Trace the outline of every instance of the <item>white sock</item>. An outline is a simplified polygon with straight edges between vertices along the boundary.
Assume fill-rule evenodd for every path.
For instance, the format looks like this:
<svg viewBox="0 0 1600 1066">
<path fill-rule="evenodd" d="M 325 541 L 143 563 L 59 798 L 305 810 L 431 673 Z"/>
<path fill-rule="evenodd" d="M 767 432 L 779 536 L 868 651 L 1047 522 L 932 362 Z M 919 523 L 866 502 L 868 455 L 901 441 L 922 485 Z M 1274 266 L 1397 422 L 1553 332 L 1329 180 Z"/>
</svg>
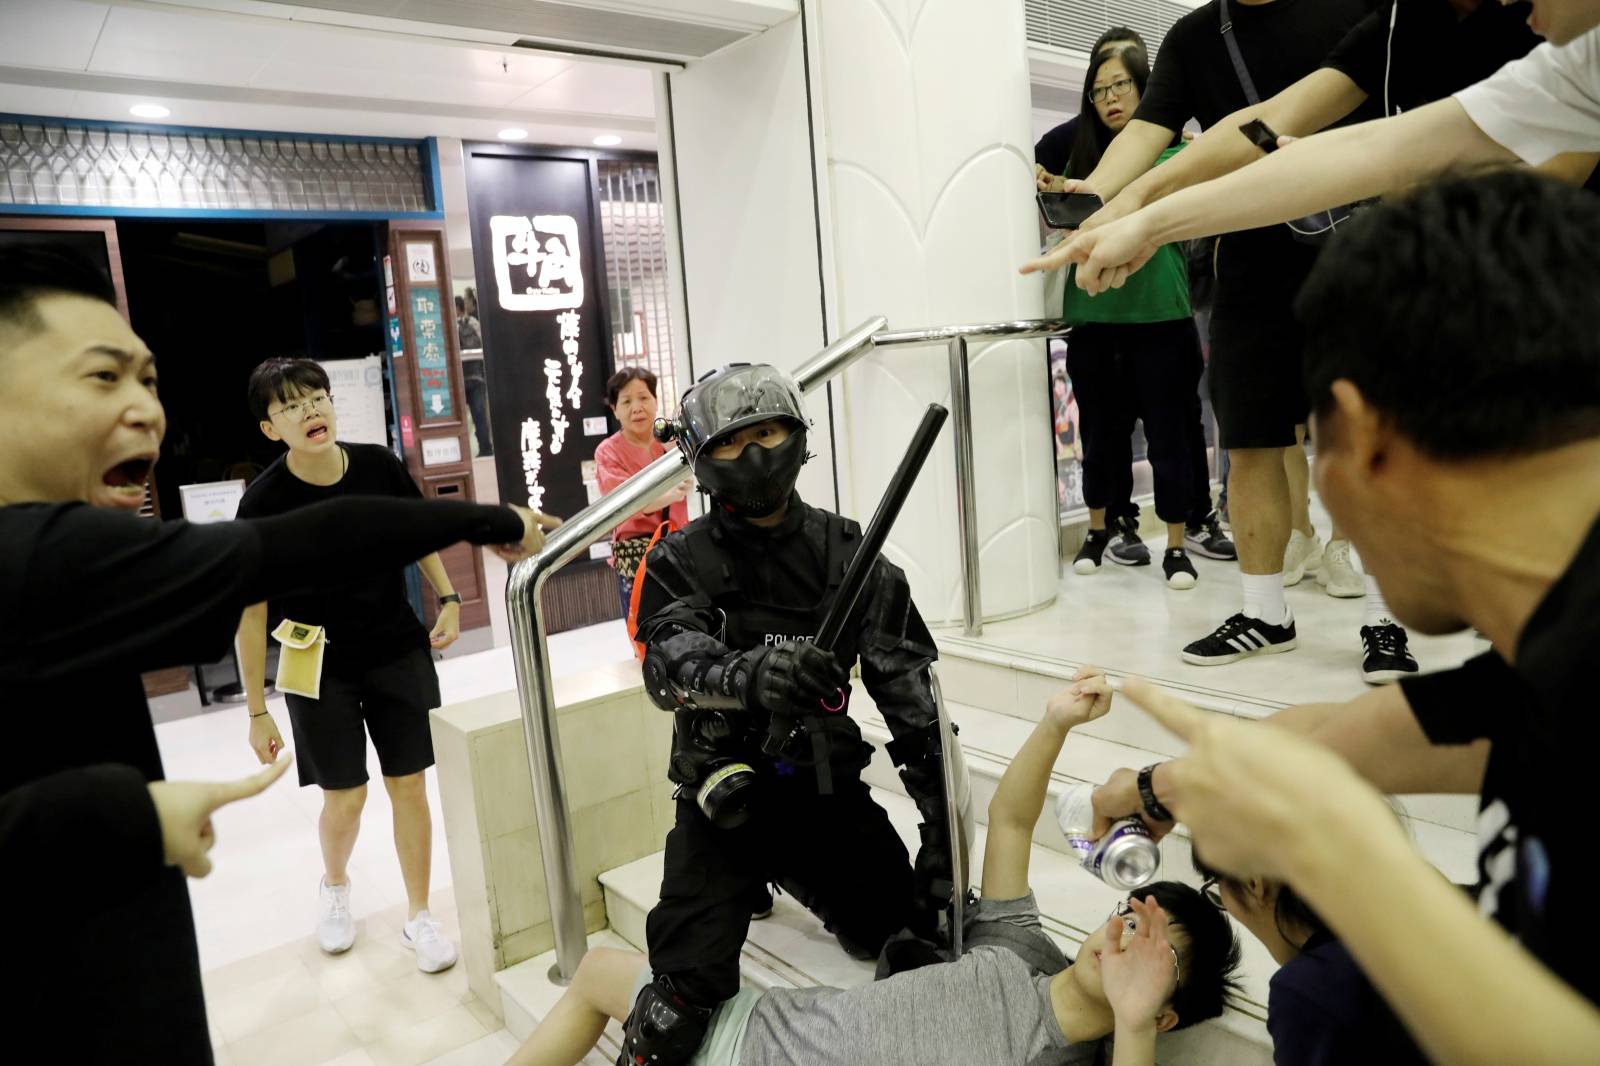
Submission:
<svg viewBox="0 0 1600 1066">
<path fill-rule="evenodd" d="M 1390 612 L 1385 599 L 1375 579 L 1367 574 L 1364 579 L 1366 584 L 1364 626 L 1380 626 L 1397 624 Z"/>
<path fill-rule="evenodd" d="M 1281 572 L 1265 575 L 1241 574 L 1244 599 L 1243 613 L 1249 617 L 1256 618 L 1273 625 L 1286 625 L 1290 617 L 1286 601 Z"/>
</svg>

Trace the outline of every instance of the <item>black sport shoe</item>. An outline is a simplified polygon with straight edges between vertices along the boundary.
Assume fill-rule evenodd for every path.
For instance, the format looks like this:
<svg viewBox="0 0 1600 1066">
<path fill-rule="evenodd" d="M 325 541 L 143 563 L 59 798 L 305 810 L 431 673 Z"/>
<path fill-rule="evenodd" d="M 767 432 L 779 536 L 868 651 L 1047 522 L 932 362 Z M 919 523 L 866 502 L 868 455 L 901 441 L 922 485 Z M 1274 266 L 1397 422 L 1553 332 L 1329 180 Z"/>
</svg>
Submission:
<svg viewBox="0 0 1600 1066">
<path fill-rule="evenodd" d="M 1073 561 L 1073 571 L 1080 575 L 1090 575 L 1096 573 L 1102 565 L 1102 558 L 1110 538 L 1110 531 L 1105 529 L 1097 530 L 1090 529 L 1087 533 L 1084 541 Z"/>
<path fill-rule="evenodd" d="M 1192 589 L 1199 578 L 1184 548 L 1170 548 L 1165 551 L 1162 565 L 1168 587 L 1178 590 Z"/>
<path fill-rule="evenodd" d="M 1111 560 L 1116 563 L 1127 566 L 1141 566 L 1150 565 L 1152 558 L 1148 548 L 1139 537 L 1136 522 L 1130 518 L 1125 517 L 1114 520 L 1111 524 L 1114 533 L 1108 549 Z"/>
<path fill-rule="evenodd" d="M 1220 519 L 1217 511 L 1213 510 L 1197 524 L 1187 526 L 1185 532 L 1185 544 L 1191 550 L 1204 557 L 1222 560 L 1236 560 L 1237 550 L 1231 539 L 1222 531 Z"/>
<path fill-rule="evenodd" d="M 1289 651 L 1297 646 L 1296 629 L 1292 618 L 1283 625 L 1274 625 L 1239 613 L 1230 617 L 1209 635 L 1186 646 L 1182 653 L 1183 661 L 1194 665 L 1211 666 L 1227 664 L 1258 654 L 1273 654 Z"/>
<path fill-rule="evenodd" d="M 757 892 L 751 905 L 752 911 L 751 916 L 752 920 L 763 920 L 770 917 L 774 910 L 775 903 L 771 889 L 767 887 L 763 887 Z"/>
<path fill-rule="evenodd" d="M 1362 626 L 1360 632 L 1363 648 L 1362 679 L 1369 684 L 1380 685 L 1418 672 L 1418 663 L 1407 649 L 1408 636 L 1404 628 L 1393 623 L 1376 626 Z"/>
</svg>

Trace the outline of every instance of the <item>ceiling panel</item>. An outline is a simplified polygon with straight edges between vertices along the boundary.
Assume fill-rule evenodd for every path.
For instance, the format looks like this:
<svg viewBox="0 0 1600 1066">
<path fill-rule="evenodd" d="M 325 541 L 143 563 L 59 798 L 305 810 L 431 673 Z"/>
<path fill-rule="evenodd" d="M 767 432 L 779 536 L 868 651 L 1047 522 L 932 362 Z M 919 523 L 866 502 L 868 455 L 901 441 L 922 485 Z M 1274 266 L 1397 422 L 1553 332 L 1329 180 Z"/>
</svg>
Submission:
<svg viewBox="0 0 1600 1066">
<path fill-rule="evenodd" d="M 12 84 L 0 84 L 0 112 L 51 117 L 71 114 L 77 92 L 71 89 Z"/>
<path fill-rule="evenodd" d="M 503 123 L 479 118 L 457 118 L 405 113 L 398 104 L 395 112 L 358 111 L 273 104 L 241 103 L 237 101 L 182 100 L 173 102 L 174 113 L 170 121 L 179 125 L 297 132 L 406 137 L 447 136 L 471 140 L 492 140 Z M 26 109 L 30 112 L 71 118 L 128 121 L 128 107 L 139 98 L 123 94 L 0 85 L 0 98 L 10 99 L 13 93 L 36 94 L 66 94 L 73 97 L 70 107 L 60 100 L 39 98 L 40 106 Z M 596 135 L 614 131 L 599 125 L 540 122 L 536 115 L 518 123 L 529 130 L 528 143 L 589 146 Z M 625 148 L 650 151 L 657 147 L 654 132 L 623 132 Z"/>
<path fill-rule="evenodd" d="M 107 19 L 89 69 L 94 72 L 216 83 L 247 85 L 272 56 L 298 35 L 296 29 L 259 20 L 209 16 L 135 8 L 114 8 Z"/>
<path fill-rule="evenodd" d="M 575 63 L 569 70 L 515 100 L 512 106 L 529 109 L 543 109 L 652 118 L 654 112 L 653 75 L 647 70 L 592 63 Z"/>
<path fill-rule="evenodd" d="M 413 100 L 449 104 L 491 107 L 506 107 L 529 91 L 527 86 L 502 82 L 461 79 L 425 68 L 411 68 L 402 66 L 363 69 L 280 61 L 272 64 L 255 80 L 254 87 L 342 95 L 355 95 L 396 100 Z"/>
<path fill-rule="evenodd" d="M 88 66 L 96 38 L 109 10 L 109 4 L 81 2 L 77 0 L 0 0 L 0 63 L 81 70 Z"/>
</svg>

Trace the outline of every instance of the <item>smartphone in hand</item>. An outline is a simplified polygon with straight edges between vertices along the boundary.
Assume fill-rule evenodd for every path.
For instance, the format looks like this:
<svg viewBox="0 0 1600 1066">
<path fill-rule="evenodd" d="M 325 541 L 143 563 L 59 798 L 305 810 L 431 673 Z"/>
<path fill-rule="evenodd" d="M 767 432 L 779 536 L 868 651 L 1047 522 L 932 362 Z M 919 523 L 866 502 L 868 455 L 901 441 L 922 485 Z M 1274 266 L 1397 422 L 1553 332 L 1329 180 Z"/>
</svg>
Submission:
<svg viewBox="0 0 1600 1066">
<path fill-rule="evenodd" d="M 1240 132 L 1265 152 L 1269 153 L 1275 151 L 1278 147 L 1279 134 L 1261 120 L 1255 119 L 1240 125 Z"/>
<path fill-rule="evenodd" d="M 1037 196 L 1040 211 L 1047 225 L 1055 229 L 1076 229 L 1090 216 L 1102 208 L 1104 203 L 1099 196 L 1087 193 L 1040 192 Z"/>
</svg>

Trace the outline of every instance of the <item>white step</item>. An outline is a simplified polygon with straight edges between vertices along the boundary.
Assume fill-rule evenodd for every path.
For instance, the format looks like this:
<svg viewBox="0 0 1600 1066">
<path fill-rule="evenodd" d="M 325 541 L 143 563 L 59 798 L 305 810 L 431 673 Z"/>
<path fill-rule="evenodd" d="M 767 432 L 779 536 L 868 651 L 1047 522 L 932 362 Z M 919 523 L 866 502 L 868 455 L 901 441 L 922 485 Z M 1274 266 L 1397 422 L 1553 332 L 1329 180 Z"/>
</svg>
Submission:
<svg viewBox="0 0 1600 1066">
<path fill-rule="evenodd" d="M 1446 876 L 1458 883 L 1472 883 L 1476 877 L 1475 797 L 1397 797 L 1403 821 L 1420 850 Z M 974 811 L 979 824 L 987 823 L 987 808 L 1002 775 L 1033 729 L 1035 722 L 946 700 L 948 713 L 960 729 L 959 737 L 972 780 Z M 1100 784 L 1119 768 L 1135 769 L 1165 759 L 1165 755 L 1073 730 L 1055 764 L 1047 803 L 1032 837 L 1038 845 L 1064 855 L 1070 851 L 1054 817 L 1054 802 L 1068 787 L 1081 782 Z M 890 731 L 864 691 L 853 693 L 851 712 L 861 726 L 864 737 L 878 748 L 863 776 L 874 787 L 905 796 L 904 786 L 884 747 L 892 737 Z M 1181 826 L 1162 843 L 1164 861 L 1185 872 L 1192 870 L 1191 843 L 1186 827 Z M 1108 718 L 1140 712 L 1125 706 L 1114 706 Z"/>
<path fill-rule="evenodd" d="M 778 896 L 773 917 L 752 923 L 741 961 L 741 972 L 747 984 L 767 987 L 825 985 L 854 988 L 872 979 L 872 964 L 848 959 L 821 923 L 787 896 Z M 1244 949 L 1245 1002 L 1218 1020 L 1190 1031 L 1163 1036 L 1159 1048 L 1161 1063 L 1203 1066 L 1265 1066 L 1271 1062 L 1270 1044 L 1264 1026 L 1267 981 L 1275 965 L 1260 944 L 1237 926 Z M 1123 894 L 1106 886 L 1059 853 L 1035 845 L 1029 879 L 1039 902 L 1046 930 L 1069 955 L 1075 955 L 1084 938 L 1105 922 Z M 601 875 L 612 930 L 644 951 L 644 918 L 658 900 L 664 854 L 656 853 Z M 873 794 L 910 847 L 915 847 L 918 816 L 915 806 L 905 797 L 875 789 Z M 979 886 L 983 852 L 981 835 L 974 848 L 974 886 Z M 779 981 L 776 971 L 780 962 L 786 972 Z"/>
</svg>

